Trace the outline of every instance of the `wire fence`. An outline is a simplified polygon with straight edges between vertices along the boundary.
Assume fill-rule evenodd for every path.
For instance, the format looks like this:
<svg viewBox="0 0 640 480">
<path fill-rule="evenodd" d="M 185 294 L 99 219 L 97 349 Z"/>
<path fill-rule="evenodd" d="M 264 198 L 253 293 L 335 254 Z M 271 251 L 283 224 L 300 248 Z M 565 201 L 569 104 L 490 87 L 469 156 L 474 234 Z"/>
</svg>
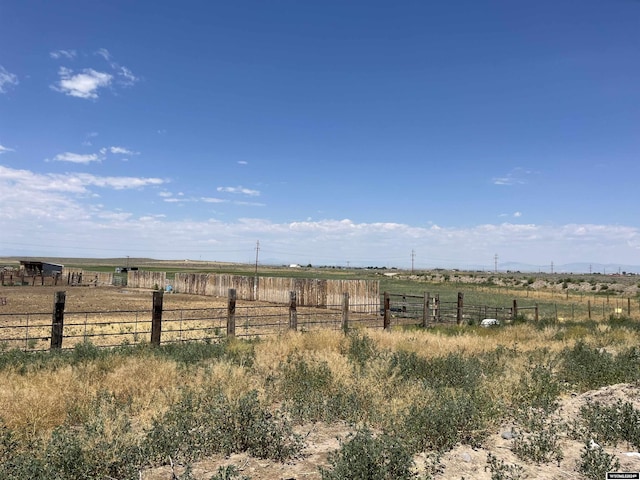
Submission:
<svg viewBox="0 0 640 480">
<path fill-rule="evenodd" d="M 384 293 L 379 304 L 351 304 L 348 292 L 344 294 L 342 303 L 318 307 L 301 307 L 297 305 L 296 292 L 291 291 L 289 304 L 270 304 L 252 301 L 237 302 L 234 289 L 230 289 L 226 307 L 218 306 L 206 308 L 162 308 L 163 291 L 153 292 L 151 309 L 101 311 L 65 311 L 65 292 L 56 292 L 53 313 L 0 313 L 0 349 L 19 349 L 27 351 L 74 348 L 78 343 L 89 342 L 100 347 L 110 347 L 131 344 L 150 343 L 154 344 L 198 341 L 215 342 L 231 336 L 247 338 L 281 334 L 289 330 L 305 332 L 321 330 L 348 330 L 354 328 L 372 328 L 389 329 L 393 327 L 479 324 L 485 318 L 497 319 L 502 324 L 524 315 L 535 321 L 538 317 L 538 306 L 519 306 L 515 299 L 510 307 L 465 305 L 460 292 L 457 302 L 441 301 L 438 296 L 426 293 L 422 296 Z"/>
</svg>

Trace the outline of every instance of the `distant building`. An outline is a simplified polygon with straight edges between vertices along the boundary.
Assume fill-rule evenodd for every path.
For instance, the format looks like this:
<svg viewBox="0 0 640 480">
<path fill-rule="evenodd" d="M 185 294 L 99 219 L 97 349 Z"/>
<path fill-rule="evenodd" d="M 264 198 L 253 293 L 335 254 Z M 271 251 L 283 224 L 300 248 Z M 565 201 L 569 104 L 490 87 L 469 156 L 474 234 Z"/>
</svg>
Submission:
<svg viewBox="0 0 640 480">
<path fill-rule="evenodd" d="M 35 261 L 20 261 L 20 270 L 24 272 L 24 274 L 30 276 L 37 275 L 52 276 L 58 274 L 62 274 L 63 266 L 64 265 L 45 262 Z"/>
</svg>

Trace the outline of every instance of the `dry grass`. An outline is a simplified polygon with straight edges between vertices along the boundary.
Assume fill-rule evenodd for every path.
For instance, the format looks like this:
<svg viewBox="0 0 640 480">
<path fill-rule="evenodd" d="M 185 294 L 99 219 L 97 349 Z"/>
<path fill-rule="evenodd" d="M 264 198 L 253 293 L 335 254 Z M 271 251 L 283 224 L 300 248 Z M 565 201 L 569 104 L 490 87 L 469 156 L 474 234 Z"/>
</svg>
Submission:
<svg viewBox="0 0 640 480">
<path fill-rule="evenodd" d="M 254 350 L 255 358 L 252 367 L 216 360 L 208 360 L 186 370 L 174 360 L 146 355 L 132 357 L 116 355 L 72 366 L 54 365 L 23 374 L 11 369 L 0 371 L 0 418 L 5 425 L 30 437 L 48 433 L 53 428 L 61 424 L 72 410 L 91 409 L 91 403 L 101 391 L 109 392 L 116 401 L 128 404 L 140 425 L 147 425 L 151 419 L 174 401 L 183 387 L 198 388 L 216 386 L 228 397 L 236 398 L 253 389 L 265 394 L 265 378 L 277 376 L 280 368 L 292 354 L 297 354 L 312 364 L 325 363 L 344 388 L 364 389 L 373 402 L 383 404 L 390 413 L 399 411 L 424 392 L 416 385 L 395 383 L 384 361 L 371 360 L 366 375 L 356 375 L 344 352 L 349 339 L 337 331 L 320 331 L 311 333 L 290 333 L 266 339 L 254 344 L 236 341 L 228 345 L 228 351 L 241 358 Z M 619 350 L 639 344 L 638 333 L 601 325 L 591 332 L 579 327 L 549 327 L 539 330 L 529 325 L 518 325 L 508 328 L 489 330 L 463 328 L 455 335 L 422 331 L 393 331 L 368 330 L 364 333 L 373 341 L 378 352 L 408 351 L 426 357 L 441 357 L 455 352 L 471 356 L 492 351 L 501 346 L 522 352 L 521 358 L 510 362 L 502 379 L 493 386 L 496 397 L 505 394 L 527 369 L 525 358 L 527 353 L 546 349 L 553 353 L 572 346 L 578 339 L 594 345 L 609 346 Z"/>
</svg>

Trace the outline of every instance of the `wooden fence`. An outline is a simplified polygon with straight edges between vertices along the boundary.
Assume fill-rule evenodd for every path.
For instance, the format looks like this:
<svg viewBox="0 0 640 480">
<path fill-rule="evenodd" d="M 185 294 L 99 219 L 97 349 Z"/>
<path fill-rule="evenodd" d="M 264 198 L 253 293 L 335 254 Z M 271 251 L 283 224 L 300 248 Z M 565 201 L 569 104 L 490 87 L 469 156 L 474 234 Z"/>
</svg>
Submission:
<svg viewBox="0 0 640 480">
<path fill-rule="evenodd" d="M 166 283 L 166 272 L 156 272 L 135 270 L 133 271 L 129 271 L 127 277 L 127 286 L 134 288 L 159 289 L 164 290 Z"/>
<path fill-rule="evenodd" d="M 79 286 L 107 286 L 113 284 L 113 273 L 85 271 L 81 269 L 63 269 L 63 273 L 57 273 L 41 275 L 28 275 L 23 272 L 0 272 L 0 286 L 56 286 L 60 285 Z"/>
<path fill-rule="evenodd" d="M 296 292 L 298 305 L 308 307 L 324 307 L 331 305 L 341 304 L 344 294 L 348 293 L 354 306 L 351 310 L 362 313 L 375 313 L 379 308 L 379 280 L 333 280 L 298 278 L 268 277 L 254 277 L 233 275 L 176 273 L 172 287 L 175 292 L 222 297 L 226 296 L 229 289 L 234 289 L 237 293 L 237 298 L 242 300 L 261 301 L 272 303 L 285 303 L 289 301 L 290 292 Z"/>
</svg>

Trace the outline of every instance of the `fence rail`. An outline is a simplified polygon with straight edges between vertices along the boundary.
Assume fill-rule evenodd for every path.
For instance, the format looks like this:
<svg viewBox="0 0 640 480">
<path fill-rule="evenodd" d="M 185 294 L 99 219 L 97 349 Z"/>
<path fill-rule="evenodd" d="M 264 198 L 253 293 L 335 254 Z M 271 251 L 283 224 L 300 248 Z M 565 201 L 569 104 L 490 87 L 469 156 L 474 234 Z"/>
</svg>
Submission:
<svg viewBox="0 0 640 480">
<path fill-rule="evenodd" d="M 66 311 L 66 293 L 61 291 L 55 293 L 53 314 L 41 313 L 0 313 L 0 346 L 4 348 L 16 348 L 28 351 L 39 351 L 51 349 L 73 348 L 78 343 L 89 341 L 98 346 L 106 347 L 147 342 L 153 344 L 192 341 L 216 341 L 226 337 L 255 337 L 280 334 L 288 330 L 310 331 L 328 329 L 347 331 L 352 328 L 388 328 L 411 325 L 429 326 L 443 324 L 477 323 L 490 316 L 502 322 L 512 320 L 525 309 L 533 310 L 537 321 L 537 307 L 519 307 L 514 299 L 512 307 L 467 306 L 463 303 L 464 294 L 458 293 L 458 302 L 440 302 L 439 296 L 426 293 L 422 296 L 384 293 L 379 302 L 364 304 L 354 303 L 349 291 L 344 292 L 339 303 L 323 305 L 321 309 L 299 305 L 298 291 L 290 291 L 288 302 L 275 304 L 252 302 L 239 305 L 236 289 L 228 289 L 227 307 L 164 309 L 163 304 L 163 291 L 153 291 L 151 310 L 83 311 Z"/>
</svg>

